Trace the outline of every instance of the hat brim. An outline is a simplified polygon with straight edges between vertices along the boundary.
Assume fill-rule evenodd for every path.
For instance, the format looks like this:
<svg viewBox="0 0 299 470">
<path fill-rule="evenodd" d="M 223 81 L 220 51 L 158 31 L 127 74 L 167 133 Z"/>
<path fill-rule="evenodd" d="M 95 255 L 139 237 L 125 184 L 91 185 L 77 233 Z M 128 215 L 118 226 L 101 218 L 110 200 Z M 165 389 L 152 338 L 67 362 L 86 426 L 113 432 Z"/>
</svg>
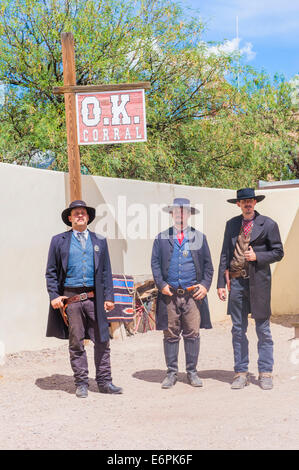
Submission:
<svg viewBox="0 0 299 470">
<path fill-rule="evenodd" d="M 83 206 L 79 205 L 81 206 L 77 206 L 70 208 L 68 208 L 63 211 L 61 215 L 63 222 L 67 225 L 71 227 L 72 225 L 68 218 L 70 215 L 72 210 L 76 208 L 77 207 L 85 208 L 89 217 L 89 219 L 87 225 L 88 225 L 94 221 L 96 215 L 96 211 L 94 208 L 90 207 Z"/>
<path fill-rule="evenodd" d="M 173 212 L 174 208 L 180 208 L 180 207 L 184 208 L 189 209 L 192 215 L 197 214 L 200 212 L 199 210 L 193 207 L 187 206 L 181 205 L 183 206 L 177 205 L 173 205 L 171 206 L 167 206 L 162 209 L 164 212 L 168 212 L 169 213 Z"/>
<path fill-rule="evenodd" d="M 265 195 L 256 195 L 256 196 L 252 198 L 245 197 L 241 198 L 243 197 L 237 199 L 237 198 L 232 199 L 228 199 L 227 202 L 235 204 L 239 201 L 241 200 L 250 199 L 256 199 L 257 202 L 259 202 L 263 200 L 264 198 L 265 200 Z"/>
</svg>

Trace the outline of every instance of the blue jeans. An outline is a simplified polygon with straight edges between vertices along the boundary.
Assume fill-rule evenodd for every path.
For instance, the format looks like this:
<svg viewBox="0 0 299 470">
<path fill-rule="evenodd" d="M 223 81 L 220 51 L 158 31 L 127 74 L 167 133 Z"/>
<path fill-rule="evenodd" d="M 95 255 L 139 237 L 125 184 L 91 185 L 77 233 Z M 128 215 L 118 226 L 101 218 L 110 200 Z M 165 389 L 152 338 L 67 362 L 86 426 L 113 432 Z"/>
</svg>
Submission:
<svg viewBox="0 0 299 470">
<path fill-rule="evenodd" d="M 234 354 L 234 368 L 235 372 L 247 372 L 249 363 L 248 340 L 246 335 L 248 324 L 248 315 L 250 312 L 249 279 L 237 278 L 231 280 L 231 290 L 229 295 L 228 308 L 228 312 L 231 316 L 232 320 L 232 339 Z M 265 372 L 272 372 L 273 368 L 273 342 L 270 327 L 270 319 L 257 320 L 256 318 L 255 322 L 258 341 L 258 370 L 260 373 Z"/>
</svg>

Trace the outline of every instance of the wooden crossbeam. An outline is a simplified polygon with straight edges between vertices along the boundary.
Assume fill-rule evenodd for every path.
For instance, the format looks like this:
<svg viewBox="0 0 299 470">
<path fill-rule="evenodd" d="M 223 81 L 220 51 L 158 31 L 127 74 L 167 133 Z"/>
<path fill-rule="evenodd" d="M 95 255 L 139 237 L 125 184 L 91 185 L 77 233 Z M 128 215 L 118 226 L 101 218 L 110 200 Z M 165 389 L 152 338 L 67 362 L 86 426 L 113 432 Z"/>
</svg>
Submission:
<svg viewBox="0 0 299 470">
<path fill-rule="evenodd" d="M 71 86 L 53 87 L 53 94 L 79 93 L 97 92 L 114 91 L 123 90 L 146 89 L 150 89 L 151 85 L 150 82 L 137 82 L 133 83 L 127 84 L 120 83 L 122 84 L 99 85 L 77 86 Z"/>
</svg>

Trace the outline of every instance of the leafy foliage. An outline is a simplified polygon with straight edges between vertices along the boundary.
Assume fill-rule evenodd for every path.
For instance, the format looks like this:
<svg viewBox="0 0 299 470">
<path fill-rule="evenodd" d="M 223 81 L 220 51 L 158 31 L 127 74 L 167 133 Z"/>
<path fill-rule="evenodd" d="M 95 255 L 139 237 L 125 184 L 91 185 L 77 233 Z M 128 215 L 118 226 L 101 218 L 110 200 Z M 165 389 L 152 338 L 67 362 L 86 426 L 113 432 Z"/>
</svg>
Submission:
<svg viewBox="0 0 299 470">
<path fill-rule="evenodd" d="M 4 105 L 0 110 L 0 161 L 31 165 L 37 156 L 49 152 L 55 156 L 51 168 L 63 171 L 68 169 L 63 97 L 53 94 L 52 87 L 63 85 L 61 46 L 61 32 L 73 32 L 76 44 L 76 73 L 78 85 L 151 81 L 151 89 L 146 92 L 148 139 L 147 143 L 80 147 L 82 168 L 93 174 L 108 176 L 217 187 L 229 187 L 254 186 L 258 179 L 299 178 L 299 170 L 297 149 L 298 137 L 298 124 L 292 103 L 290 86 L 277 76 L 272 83 L 267 76 L 241 66 L 238 71 L 242 85 L 239 91 L 231 79 L 236 73 L 236 62 L 234 56 L 210 54 L 208 45 L 202 42 L 203 24 L 196 19 L 186 19 L 179 5 L 169 0 L 0 0 L 0 80 L 9 86 Z"/>
</svg>

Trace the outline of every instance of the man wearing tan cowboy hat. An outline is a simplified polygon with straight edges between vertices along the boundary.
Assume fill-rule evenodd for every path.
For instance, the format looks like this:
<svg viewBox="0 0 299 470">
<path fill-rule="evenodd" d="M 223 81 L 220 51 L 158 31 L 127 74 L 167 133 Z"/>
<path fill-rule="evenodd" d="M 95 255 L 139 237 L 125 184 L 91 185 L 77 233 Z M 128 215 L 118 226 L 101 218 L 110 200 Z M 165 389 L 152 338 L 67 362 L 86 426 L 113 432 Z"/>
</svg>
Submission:
<svg viewBox="0 0 299 470">
<path fill-rule="evenodd" d="M 191 386 L 199 387 L 203 385 L 197 373 L 197 365 L 199 353 L 200 340 L 199 333 L 201 328 L 212 328 L 207 297 L 207 293 L 211 285 L 213 274 L 213 268 L 209 248 L 205 235 L 187 225 L 190 215 L 200 211 L 190 206 L 190 200 L 183 198 L 176 198 L 171 206 L 167 206 L 164 210 L 172 215 L 174 225 L 157 236 L 153 245 L 151 265 L 154 279 L 159 291 L 157 302 L 156 317 L 158 330 L 164 330 L 164 351 L 167 368 L 167 374 L 162 384 L 162 388 L 169 389 L 176 383 L 178 371 L 178 357 L 180 336 L 182 332 L 184 342 L 187 378 Z"/>
<path fill-rule="evenodd" d="M 94 358 L 98 388 L 101 393 L 117 394 L 122 393 L 122 389 L 113 385 L 111 375 L 109 335 L 109 327 L 105 311 L 113 310 L 114 303 L 113 283 L 107 242 L 105 238 L 87 229 L 87 226 L 95 219 L 95 209 L 87 206 L 84 201 L 75 200 L 62 213 L 62 221 L 73 229 L 53 237 L 50 246 L 46 273 L 47 287 L 50 299 L 50 306 L 46 336 L 64 339 L 69 338 L 69 349 L 71 366 L 73 370 L 77 397 L 84 398 L 88 396 L 88 368 L 86 352 L 84 346 L 84 338 L 89 339 L 94 343 Z"/>
<path fill-rule="evenodd" d="M 240 389 L 249 384 L 248 367 L 249 362 L 248 349 L 248 342 L 246 334 L 248 323 L 248 316 L 249 312 L 255 320 L 258 342 L 258 360 L 259 382 L 262 389 L 271 389 L 273 385 L 272 373 L 273 369 L 273 343 L 270 328 L 270 315 L 271 277 L 270 264 L 281 260 L 284 254 L 279 231 L 277 223 L 270 218 L 259 214 L 255 209 L 256 204 L 266 197 L 262 195 L 256 195 L 253 188 L 245 188 L 237 191 L 237 197 L 227 201 L 238 206 L 241 210 L 242 214 L 229 220 L 226 225 L 222 250 L 220 259 L 217 288 L 219 298 L 224 301 L 227 297 L 226 285 L 229 291 L 228 306 L 228 312 L 231 316 L 233 326 L 232 331 L 235 376 L 232 385 L 232 389 Z"/>
</svg>

